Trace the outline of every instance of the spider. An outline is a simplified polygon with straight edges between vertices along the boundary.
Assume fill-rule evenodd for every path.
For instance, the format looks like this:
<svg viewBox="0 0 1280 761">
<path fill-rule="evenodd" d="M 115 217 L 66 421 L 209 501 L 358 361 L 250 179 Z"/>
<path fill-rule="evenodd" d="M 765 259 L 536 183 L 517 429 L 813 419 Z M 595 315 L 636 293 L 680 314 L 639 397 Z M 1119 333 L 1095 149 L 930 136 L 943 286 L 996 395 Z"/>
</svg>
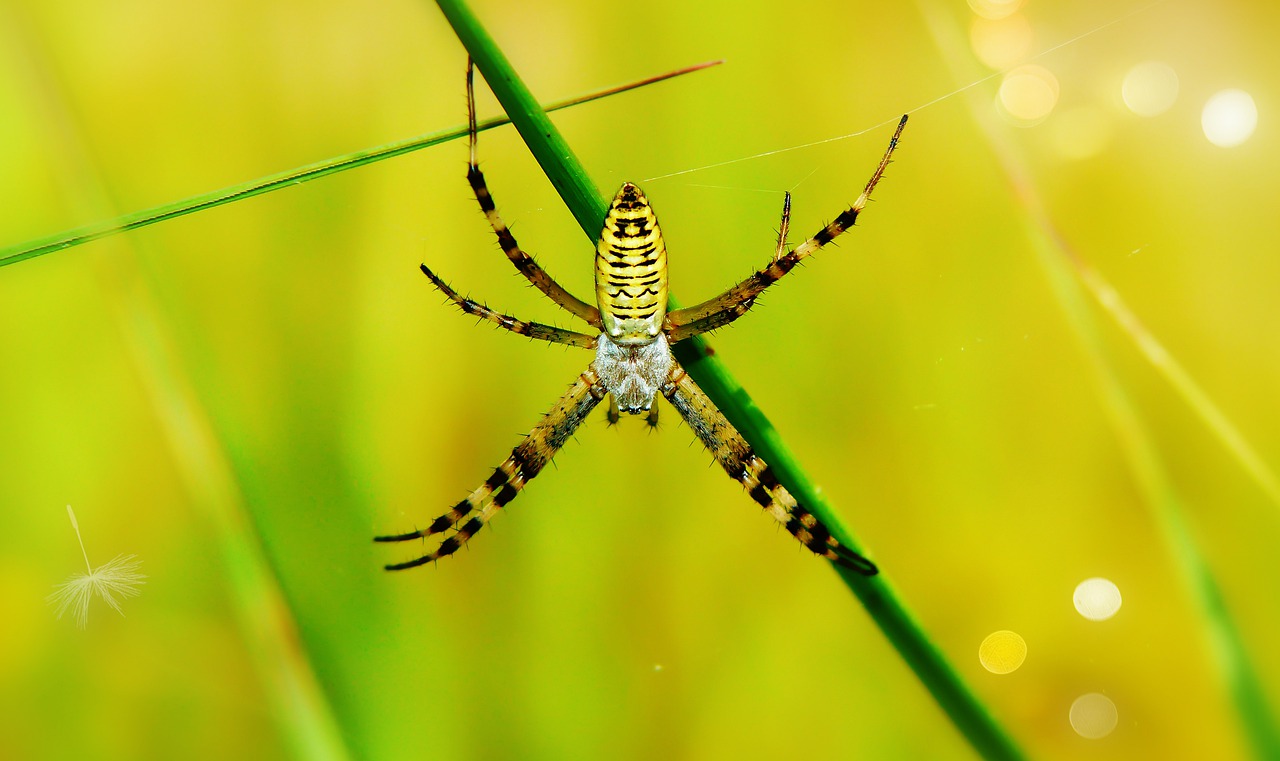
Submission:
<svg viewBox="0 0 1280 761">
<path fill-rule="evenodd" d="M 423 263 L 420 270 L 461 310 L 517 334 L 594 351 L 595 357 L 566 393 L 482 485 L 425 528 L 401 534 L 374 537 L 376 542 L 403 542 L 447 533 L 434 550 L 408 561 L 386 565 L 386 570 L 401 570 L 423 565 L 455 553 L 538 475 L 599 402 L 609 396 L 608 421 L 616 424 L 622 413 L 645 414 L 650 427 L 657 424 L 656 398 L 661 395 L 674 407 L 731 478 L 742 484 L 751 497 L 806 548 L 840 566 L 870 577 L 879 572 L 875 564 L 836 540 L 818 518 L 801 506 L 673 356 L 670 345 L 732 323 L 748 311 L 760 294 L 801 262 L 852 226 L 889 163 L 908 118 L 903 115 L 877 168 L 854 204 L 804 243 L 787 252 L 786 241 L 790 215 L 790 193 L 785 194 L 777 246 L 771 263 L 720 295 L 693 306 L 668 312 L 667 252 L 653 208 L 636 184 L 624 183 L 610 205 L 597 246 L 595 261 L 595 307 L 568 293 L 521 248 L 500 217 L 478 164 L 473 68 L 469 60 L 466 78 L 470 149 L 468 181 L 507 258 L 544 295 L 599 333 L 589 334 L 516 319 L 460 295 Z"/>
</svg>

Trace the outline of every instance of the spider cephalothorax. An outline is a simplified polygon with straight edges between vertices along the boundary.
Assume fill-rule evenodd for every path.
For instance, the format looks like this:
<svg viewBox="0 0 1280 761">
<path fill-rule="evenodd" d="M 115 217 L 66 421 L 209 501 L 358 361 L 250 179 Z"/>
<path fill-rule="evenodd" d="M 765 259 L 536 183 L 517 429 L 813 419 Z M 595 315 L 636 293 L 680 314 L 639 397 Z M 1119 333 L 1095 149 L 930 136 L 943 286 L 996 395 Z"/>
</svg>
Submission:
<svg viewBox="0 0 1280 761">
<path fill-rule="evenodd" d="M 661 333 L 647 343 L 626 345 L 617 343 L 605 332 L 599 336 L 595 359 L 591 366 L 603 386 L 611 396 L 619 411 L 634 414 L 652 411 L 654 399 L 668 378 L 674 361 L 666 337 Z"/>
<path fill-rule="evenodd" d="M 518 334 L 595 351 L 595 358 L 556 405 L 481 486 L 422 530 L 375 538 L 379 542 L 398 542 L 446 533 L 435 550 L 408 561 L 385 566 L 393 571 L 422 565 L 454 553 L 520 492 L 545 466 L 599 402 L 609 396 L 609 420 L 616 423 L 621 413 L 646 414 L 650 425 L 657 425 L 656 396 L 666 397 L 723 468 L 768 513 L 809 550 L 841 566 L 866 575 L 878 573 L 875 564 L 839 542 L 816 517 L 796 501 L 752 448 L 687 374 L 671 352 L 671 344 L 729 324 L 747 312 L 761 293 L 798 264 L 853 225 L 887 166 L 907 119 L 904 115 L 870 181 L 854 204 L 803 244 L 786 252 L 791 195 L 786 193 L 777 247 L 771 263 L 718 297 L 668 313 L 667 253 L 655 213 L 639 187 L 625 182 L 610 205 L 597 246 L 595 262 L 596 307 L 565 291 L 521 248 L 500 217 L 476 160 L 476 124 L 470 64 L 467 75 L 470 146 L 469 182 L 507 257 L 537 289 L 599 333 L 583 333 L 515 319 L 461 296 L 423 264 L 421 268 L 434 285 L 463 310 Z"/>
</svg>

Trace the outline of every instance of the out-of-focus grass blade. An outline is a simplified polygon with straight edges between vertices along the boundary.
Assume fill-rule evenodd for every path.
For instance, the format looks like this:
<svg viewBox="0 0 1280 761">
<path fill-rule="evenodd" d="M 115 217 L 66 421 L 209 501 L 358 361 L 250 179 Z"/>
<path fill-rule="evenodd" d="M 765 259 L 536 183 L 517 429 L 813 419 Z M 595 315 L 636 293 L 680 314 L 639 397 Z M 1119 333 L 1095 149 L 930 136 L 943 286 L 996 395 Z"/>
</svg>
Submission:
<svg viewBox="0 0 1280 761">
<path fill-rule="evenodd" d="M 1121 296 L 1094 267 L 1065 247 L 1062 251 L 1078 276 L 1099 304 L 1131 339 L 1142 354 L 1183 398 L 1188 405 L 1205 423 L 1275 504 L 1280 508 L 1280 480 L 1253 448 L 1238 429 L 1210 397 L 1164 347 L 1128 307 Z"/>
<path fill-rule="evenodd" d="M 213 529 L 211 533 L 223 559 L 229 593 L 243 638 L 284 741 L 296 758 L 320 761 L 348 761 L 351 757 L 330 705 L 297 630 L 296 620 L 246 510 L 241 485 L 228 455 L 229 448 L 182 368 L 174 342 L 163 327 L 168 324 L 156 306 L 154 296 L 138 281 L 132 257 L 118 257 L 111 259 L 109 277 L 118 281 L 119 287 L 104 289 L 112 300 L 135 363 L 194 508 Z M 110 209 L 110 191 L 100 183 L 92 156 L 84 146 L 79 123 L 61 95 L 66 90 L 57 80 L 43 79 L 37 88 L 43 95 L 44 119 L 71 141 L 60 154 L 53 171 L 78 191 L 77 206 L 93 210 Z M 17 35 L 29 60 L 44 59 L 44 53 L 29 35 Z"/>
<path fill-rule="evenodd" d="M 13 245 L 0 249 L 0 267 L 16 263 L 185 215 L 258 195 L 405 154 L 465 136 L 468 128 L 464 126 L 448 129 L 325 160 L 196 196 L 66 231 L 42 238 Z M 555 103 L 547 107 L 547 111 L 559 110 L 631 90 L 720 64 L 722 60 L 714 60 L 682 68 L 674 71 Z M 501 117 L 483 121 L 478 124 L 478 130 L 487 130 L 509 123 L 509 118 Z"/>
<path fill-rule="evenodd" d="M 531 151 L 594 246 L 602 226 L 607 204 L 559 133 L 471 11 L 459 0 L 436 0 Z M 986 759 L 1021 759 L 1024 755 L 949 664 L 904 605 L 883 574 L 870 578 L 841 570 L 842 578 L 972 746 Z M 687 370 L 777 473 L 778 479 L 846 545 L 857 550 L 858 544 L 804 472 L 762 412 L 703 341 L 696 339 L 680 343 L 675 351 Z"/>
<path fill-rule="evenodd" d="M 223 558 L 227 584 L 250 656 L 270 698 L 277 725 L 298 759 L 345 761 L 351 759 L 332 707 L 316 675 L 311 656 L 302 643 L 295 616 L 252 523 L 235 471 L 227 455 L 227 448 L 182 367 L 175 346 L 161 326 L 167 324 L 150 293 L 139 287 L 126 298 L 117 299 L 117 307 L 141 378 L 146 387 L 194 506 L 216 530 L 212 534 Z M 131 278 L 120 274 L 122 283 Z"/>
<path fill-rule="evenodd" d="M 1059 301 L 1086 349 L 1085 353 L 1097 377 L 1103 401 L 1140 488 L 1169 547 L 1184 584 L 1200 612 L 1207 634 L 1208 649 L 1215 669 L 1228 688 L 1255 756 L 1260 759 L 1280 759 L 1280 735 L 1239 631 L 1227 608 L 1219 585 L 1198 546 L 1184 516 L 1185 511 L 1163 465 L 1151 434 L 1142 420 L 1108 356 L 1095 319 L 1066 261 L 1074 256 L 1054 233 L 1048 220 L 1030 215 L 1027 221 L 1028 233 L 1050 278 Z"/>
<path fill-rule="evenodd" d="M 1063 309 L 1082 342 L 1087 357 L 1096 372 L 1104 402 L 1138 483 L 1152 510 L 1154 522 L 1161 528 L 1183 581 L 1205 624 L 1211 658 L 1233 699 L 1249 744 L 1258 759 L 1280 759 L 1280 733 L 1237 627 L 1226 608 L 1221 591 L 1184 518 L 1184 510 L 1163 465 L 1152 436 L 1133 405 L 1116 370 L 1110 360 L 1092 314 L 1086 306 L 1073 271 L 1159 370 L 1166 375 L 1236 454 L 1248 452 L 1244 467 L 1257 477 L 1250 463 L 1255 460 L 1266 478 L 1259 479 L 1270 496 L 1275 481 L 1234 428 L 1127 309 L 1115 291 L 1069 245 L 1045 209 L 1022 161 L 1008 140 L 1000 140 L 988 102 L 970 98 L 974 118 L 998 160 L 1022 209 L 1026 229 Z M 971 73 L 959 70 L 965 47 L 945 8 L 920 0 L 920 5 L 940 50 L 945 52 L 958 81 L 966 81 Z M 1243 451 L 1232 446 L 1233 441 L 1243 446 Z"/>
</svg>

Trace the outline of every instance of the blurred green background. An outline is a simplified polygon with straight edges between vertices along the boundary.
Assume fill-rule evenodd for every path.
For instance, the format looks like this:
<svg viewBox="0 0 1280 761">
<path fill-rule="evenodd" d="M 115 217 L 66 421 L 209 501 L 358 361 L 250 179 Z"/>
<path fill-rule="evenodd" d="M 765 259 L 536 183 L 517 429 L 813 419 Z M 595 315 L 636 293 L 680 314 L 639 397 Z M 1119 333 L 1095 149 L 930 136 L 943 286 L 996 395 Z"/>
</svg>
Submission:
<svg viewBox="0 0 1280 761">
<path fill-rule="evenodd" d="M 543 475 L 466 551 L 434 568 L 388 576 L 379 567 L 409 554 L 368 539 L 426 523 L 483 480 L 590 359 L 587 353 L 528 342 L 460 317 L 416 270 L 425 260 L 459 289 L 521 318 L 568 324 L 502 259 L 466 185 L 463 141 L 0 269 L 0 759 L 324 758 L 328 730 L 353 758 L 972 758 L 972 752 L 834 574 L 780 531 L 714 466 L 669 408 L 657 435 L 634 419 L 610 430 L 597 413 Z M 601 188 L 867 130 L 853 138 L 645 183 L 668 237 L 674 293 L 690 304 L 735 282 L 771 255 L 783 189 L 794 189 L 793 240 L 799 241 L 855 198 L 891 132 L 883 122 L 1111 21 L 1118 22 L 1033 61 L 1056 79 L 1052 113 L 1013 124 L 998 76 L 914 113 L 897 160 L 860 225 L 712 342 L 974 690 L 1035 758 L 1233 758 L 1247 755 L 1237 715 L 1157 509 L 1143 495 L 1101 395 L 1096 367 L 1055 295 L 1028 231 L 1034 223 L 996 156 L 1015 155 L 1071 248 L 1096 266 L 1269 464 L 1280 459 L 1275 178 L 1280 171 L 1275 44 L 1280 8 L 1268 2 L 1132 4 L 1031 1 L 993 33 L 966 3 L 602 3 L 479 1 L 473 6 L 534 92 L 548 102 L 717 57 L 725 66 L 554 116 Z M 7 245 L 464 121 L 463 49 L 428 3 L 0 1 L 0 245 Z M 1271 701 L 1280 705 L 1276 547 L 1280 508 L 1116 326 L 1094 309 L 1108 360 L 1132 400 Z M 591 250 L 513 130 L 482 135 L 481 159 L 500 209 L 520 240 L 567 288 L 589 299 Z M 149 580 L 122 618 L 96 602 L 85 631 L 55 617 L 42 598 L 83 564 L 63 506 L 75 507 L 92 562 L 136 552 Z M 1236 148 L 1211 145 L 1200 126 L 1205 101 L 1227 87 L 1249 91 L 1260 113 L 1257 132 Z M 1126 73 L 1144 61 L 1161 61 L 1178 74 L 1177 100 L 1158 116 L 1140 117 L 1121 98 Z M 1093 691 L 1113 699 L 1120 723 L 1106 739 L 1084 740 L 1067 721 L 1072 700 Z M 1125 604 L 1111 621 L 1087 622 L 1071 606 L 1075 584 L 1098 575 L 1118 584 Z M 999 677 L 979 665 L 978 643 L 1002 628 L 1022 634 L 1030 652 L 1021 669 Z M 498 111 L 481 85 L 481 116 Z"/>
</svg>

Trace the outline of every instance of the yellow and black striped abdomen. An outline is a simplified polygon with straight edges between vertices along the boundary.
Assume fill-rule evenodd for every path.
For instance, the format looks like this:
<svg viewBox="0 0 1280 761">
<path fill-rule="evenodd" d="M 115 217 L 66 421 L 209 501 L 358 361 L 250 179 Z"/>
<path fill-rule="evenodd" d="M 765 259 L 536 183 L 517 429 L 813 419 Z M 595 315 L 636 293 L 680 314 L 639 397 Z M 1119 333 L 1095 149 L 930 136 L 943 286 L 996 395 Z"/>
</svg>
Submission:
<svg viewBox="0 0 1280 761">
<path fill-rule="evenodd" d="M 607 215 L 597 248 L 595 280 L 598 305 L 606 334 L 616 343 L 624 345 L 648 344 L 659 335 L 666 314 L 668 291 L 666 250 L 654 211 L 640 189 L 632 183 L 625 183 L 614 198 Z"/>
</svg>

